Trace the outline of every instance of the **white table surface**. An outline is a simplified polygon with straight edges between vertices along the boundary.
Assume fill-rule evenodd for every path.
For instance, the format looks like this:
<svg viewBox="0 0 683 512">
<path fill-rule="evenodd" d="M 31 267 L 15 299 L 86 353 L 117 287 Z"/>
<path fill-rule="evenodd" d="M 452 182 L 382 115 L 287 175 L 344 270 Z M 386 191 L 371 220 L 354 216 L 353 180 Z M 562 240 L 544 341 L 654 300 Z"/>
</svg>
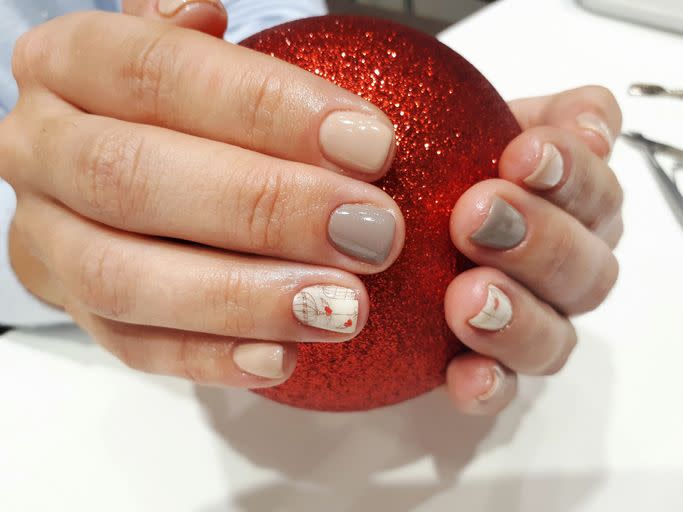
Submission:
<svg viewBox="0 0 683 512">
<path fill-rule="evenodd" d="M 619 283 L 605 306 L 577 320 L 581 344 L 563 374 L 547 380 L 523 379 L 519 399 L 498 419 L 467 419 L 452 413 L 442 390 L 391 408 L 360 414 L 329 414 L 305 412 L 274 404 L 244 392 L 201 388 L 179 381 L 132 373 L 72 328 L 14 332 L 0 339 L 0 510 L 4 512 L 33 511 L 107 512 L 328 511 L 522 511 L 526 512 L 683 510 L 683 372 L 683 232 L 676 224 L 639 153 L 618 142 L 612 160 L 625 188 L 626 233 L 618 252 L 622 270 Z M 683 101 L 627 98 L 624 91 L 630 81 L 649 81 L 683 87 L 683 38 L 587 14 L 568 0 L 503 0 L 442 34 L 442 39 L 476 64 L 507 97 L 546 93 L 590 82 L 610 86 L 622 102 L 626 127 L 683 146 Z"/>
</svg>

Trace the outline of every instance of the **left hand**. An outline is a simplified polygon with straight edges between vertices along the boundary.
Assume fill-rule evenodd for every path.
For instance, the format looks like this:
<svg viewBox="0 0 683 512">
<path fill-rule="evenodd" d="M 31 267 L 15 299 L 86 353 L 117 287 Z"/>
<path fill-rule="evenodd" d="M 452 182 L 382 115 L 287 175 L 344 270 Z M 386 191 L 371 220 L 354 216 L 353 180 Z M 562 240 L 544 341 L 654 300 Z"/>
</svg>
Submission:
<svg viewBox="0 0 683 512">
<path fill-rule="evenodd" d="M 451 236 L 456 248 L 481 266 L 461 274 L 451 283 L 445 298 L 446 320 L 456 336 L 473 351 L 455 358 L 447 369 L 448 394 L 459 410 L 471 414 L 496 414 L 512 400 L 516 391 L 516 374 L 547 375 L 556 373 L 564 366 L 577 341 L 576 333 L 568 317 L 593 310 L 604 301 L 617 279 L 618 263 L 612 252 L 622 235 L 622 189 L 607 162 L 615 137 L 621 130 L 621 112 L 612 94 L 602 87 L 589 86 L 550 96 L 513 101 L 510 106 L 524 130 L 506 149 L 500 159 L 500 178 L 484 181 L 469 189 L 456 203 L 451 219 Z"/>
</svg>

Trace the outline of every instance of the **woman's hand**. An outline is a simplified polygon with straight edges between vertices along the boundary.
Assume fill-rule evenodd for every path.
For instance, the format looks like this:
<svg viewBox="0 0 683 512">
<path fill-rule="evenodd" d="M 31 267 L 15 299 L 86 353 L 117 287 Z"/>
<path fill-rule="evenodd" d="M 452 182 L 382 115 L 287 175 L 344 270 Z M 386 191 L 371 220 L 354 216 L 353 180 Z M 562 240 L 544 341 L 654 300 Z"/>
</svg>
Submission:
<svg viewBox="0 0 683 512">
<path fill-rule="evenodd" d="M 555 95 L 512 102 L 510 106 L 525 131 L 506 148 L 500 160 L 500 178 L 479 183 L 466 192 L 455 205 L 451 221 L 451 236 L 458 249 L 481 266 L 458 276 L 448 289 L 445 301 L 446 318 L 452 330 L 474 353 L 457 357 L 450 365 L 447 376 L 449 393 L 458 409 L 473 414 L 495 414 L 509 403 L 516 391 L 516 374 L 547 375 L 555 373 L 563 367 L 576 343 L 576 334 L 568 317 L 595 309 L 604 300 L 618 277 L 618 264 L 612 252 L 622 234 L 622 189 L 607 162 L 616 135 L 621 131 L 621 112 L 612 94 L 602 87 L 585 87 Z"/>
<path fill-rule="evenodd" d="M 286 380 L 295 366 L 296 346 L 289 341 L 342 342 L 360 332 L 368 316 L 368 296 L 357 275 L 383 271 L 395 260 L 403 245 L 404 227 L 400 211 L 389 195 L 368 184 L 388 170 L 394 149 L 393 125 L 379 110 L 362 99 L 292 65 L 200 33 L 137 17 L 102 13 L 80 13 L 52 20 L 22 37 L 15 47 L 13 67 L 21 94 L 17 107 L 0 125 L 0 175 L 14 187 L 18 201 L 10 242 L 13 267 L 25 286 L 40 298 L 62 307 L 98 341 L 133 368 L 156 373 L 175 375 L 206 383 L 246 387 L 272 386 Z M 331 290 L 339 293 L 330 302 L 335 314 L 308 315 Z"/>
</svg>

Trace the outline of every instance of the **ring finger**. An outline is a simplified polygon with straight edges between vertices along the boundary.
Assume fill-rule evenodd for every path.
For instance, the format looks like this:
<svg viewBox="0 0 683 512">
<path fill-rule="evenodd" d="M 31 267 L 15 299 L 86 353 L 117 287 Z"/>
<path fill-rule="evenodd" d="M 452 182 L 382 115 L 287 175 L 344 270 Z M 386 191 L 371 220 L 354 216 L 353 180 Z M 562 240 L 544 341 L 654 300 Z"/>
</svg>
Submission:
<svg viewBox="0 0 683 512">
<path fill-rule="evenodd" d="M 39 250 L 37 255 L 54 273 L 66 293 L 88 311 L 97 315 L 122 322 L 251 339 L 286 341 L 345 341 L 357 335 L 368 317 L 368 296 L 360 280 L 352 274 L 332 269 L 224 253 L 201 247 L 121 233 L 84 219 L 53 203 L 33 197 L 24 197 L 19 203 L 14 226 L 28 245 Z"/>
</svg>

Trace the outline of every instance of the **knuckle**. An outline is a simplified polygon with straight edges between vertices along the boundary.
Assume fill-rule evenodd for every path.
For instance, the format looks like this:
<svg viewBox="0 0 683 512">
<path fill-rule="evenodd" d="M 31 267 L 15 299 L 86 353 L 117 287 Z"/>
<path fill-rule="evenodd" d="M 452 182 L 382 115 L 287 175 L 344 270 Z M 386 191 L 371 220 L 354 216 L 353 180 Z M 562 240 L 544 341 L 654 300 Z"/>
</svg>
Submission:
<svg viewBox="0 0 683 512">
<path fill-rule="evenodd" d="M 15 132 L 10 125 L 14 114 L 10 113 L 4 119 L 0 120 L 0 178 L 9 183 L 14 182 L 13 175 L 17 167 L 16 156 L 17 147 L 16 139 L 13 133 Z"/>
<path fill-rule="evenodd" d="M 617 260 L 610 251 L 604 263 L 599 271 L 595 273 L 595 277 L 578 301 L 566 309 L 567 313 L 573 315 L 587 313 L 593 311 L 603 303 L 615 285 L 617 281 L 619 273 L 619 265 Z"/>
<path fill-rule="evenodd" d="M 206 303 L 211 305 L 210 309 L 212 313 L 208 322 L 217 323 L 208 327 L 209 331 L 217 330 L 222 334 L 242 338 L 252 337 L 256 322 L 253 312 L 254 292 L 251 281 L 240 269 L 231 268 L 221 278 L 212 280 L 213 285 L 210 289 L 209 296 Z"/>
<path fill-rule="evenodd" d="M 284 223 L 286 216 L 286 186 L 282 174 L 276 171 L 268 173 L 265 177 L 259 177 L 258 181 L 245 184 L 249 189 L 247 202 L 249 203 L 244 211 L 249 212 L 246 221 L 246 231 L 249 235 L 249 244 L 254 250 L 271 252 L 281 248 L 283 241 Z"/>
<path fill-rule="evenodd" d="M 39 28 L 27 32 L 18 38 L 14 46 L 12 57 L 12 71 L 15 79 L 20 85 L 28 81 L 32 80 L 34 70 L 42 69 L 46 69 L 51 57 L 52 52 L 52 48 L 47 39 L 43 34 L 43 30 Z"/>
<path fill-rule="evenodd" d="M 169 124 L 170 111 L 168 107 L 172 107 L 173 101 L 165 101 L 173 95 L 175 79 L 173 70 L 179 61 L 180 49 L 170 30 L 166 29 L 158 32 L 136 53 L 136 57 L 130 60 L 128 67 L 124 71 L 124 77 L 130 81 L 132 94 L 138 111 L 145 118 L 156 120 L 162 124 Z"/>
<path fill-rule="evenodd" d="M 556 231 L 549 239 L 549 243 L 545 252 L 548 256 L 546 260 L 543 264 L 542 275 L 546 276 L 545 283 L 552 289 L 562 289 L 570 276 L 570 267 L 573 263 L 573 259 L 576 249 L 576 236 L 572 229 L 561 229 Z"/>
<path fill-rule="evenodd" d="M 75 273 L 75 283 L 76 293 L 80 302 L 92 311 L 107 318 L 114 319 L 124 318 L 131 309 L 132 303 L 130 284 L 136 280 L 130 278 L 130 265 L 119 249 L 112 242 L 99 247 L 87 249 L 77 261 Z M 67 261 L 62 265 L 69 265 Z"/>
<path fill-rule="evenodd" d="M 150 196 L 150 186 L 147 173 L 141 171 L 141 160 L 144 149 L 144 138 L 133 130 L 116 128 L 99 133 L 83 146 L 82 154 L 77 164 L 75 185 L 79 195 L 93 212 L 108 222 L 125 225 L 131 217 L 144 212 Z"/>
<path fill-rule="evenodd" d="M 195 383 L 205 383 L 212 382 L 216 379 L 211 370 L 215 365 L 205 364 L 206 359 L 204 354 L 206 353 L 207 345 L 211 342 L 199 340 L 196 334 L 188 332 L 181 332 L 177 341 L 179 346 L 178 353 L 177 368 L 178 376 Z M 209 347 L 208 347 L 210 352 L 216 352 Z"/>
<path fill-rule="evenodd" d="M 275 120 L 283 106 L 286 86 L 284 81 L 274 72 L 268 72 L 260 75 L 248 74 L 242 77 L 242 83 L 240 89 L 246 92 L 246 99 L 243 103 L 243 113 L 242 118 L 243 126 L 255 149 L 259 150 L 264 148 L 273 131 Z"/>
</svg>

